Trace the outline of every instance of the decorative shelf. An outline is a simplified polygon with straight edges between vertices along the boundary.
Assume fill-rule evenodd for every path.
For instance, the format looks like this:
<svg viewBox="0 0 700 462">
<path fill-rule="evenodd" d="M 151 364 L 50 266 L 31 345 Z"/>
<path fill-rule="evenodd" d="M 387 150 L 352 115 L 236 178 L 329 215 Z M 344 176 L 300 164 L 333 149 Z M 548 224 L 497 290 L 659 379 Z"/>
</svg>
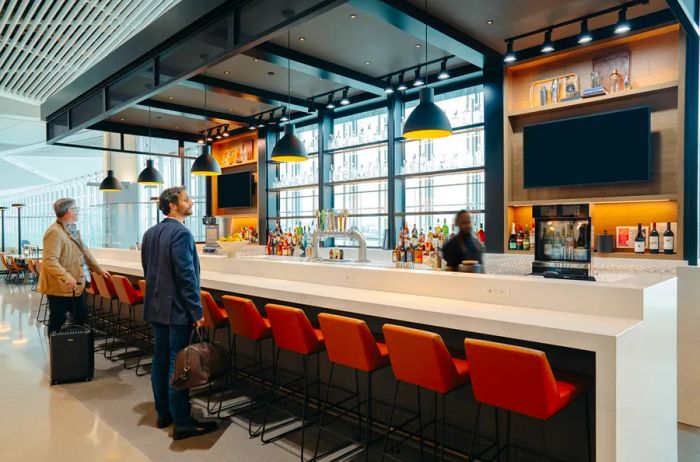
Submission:
<svg viewBox="0 0 700 462">
<path fill-rule="evenodd" d="M 257 164 L 257 159 L 252 159 L 254 160 L 249 160 L 244 162 L 236 163 L 228 165 L 222 165 L 221 168 L 223 169 L 227 169 L 242 166 L 248 165 Z"/>
<path fill-rule="evenodd" d="M 400 174 L 396 175 L 396 179 L 403 179 L 426 176 L 439 175 L 451 174 L 456 173 L 465 173 L 483 171 L 485 167 L 483 165 L 478 167 L 469 167 L 450 169 L 421 172 L 416 173 Z"/>
<path fill-rule="evenodd" d="M 613 100 L 618 100 L 649 94 L 677 89 L 678 85 L 678 80 L 636 89 L 632 89 L 595 97 L 564 102 L 537 107 L 508 112 L 508 117 L 510 118 L 556 111 L 580 106 L 589 105 L 606 102 Z"/>
<path fill-rule="evenodd" d="M 537 205 L 556 205 L 561 204 L 565 205 L 574 204 L 588 203 L 592 204 L 636 202 L 671 201 L 677 201 L 677 195 L 649 195 L 647 196 L 630 196 L 608 197 L 582 198 L 545 200 L 525 201 L 509 201 L 507 206 L 514 207 L 523 207 Z"/>
<path fill-rule="evenodd" d="M 323 184 L 326 186 L 336 186 L 348 184 L 352 184 L 368 182 L 375 181 L 383 181 L 388 180 L 388 176 L 382 176 L 378 177 L 359 178 L 355 179 L 343 180 L 331 181 Z"/>
<path fill-rule="evenodd" d="M 288 186 L 272 188 L 268 188 L 268 192 L 275 193 L 273 192 L 278 192 L 287 190 L 302 189 L 314 187 L 318 186 L 318 183 L 310 183 L 312 184 L 296 185 Z"/>
<path fill-rule="evenodd" d="M 355 145 L 339 147 L 329 149 L 325 150 L 326 153 L 331 154 L 347 151 L 354 151 L 387 144 L 389 140 L 375 140 L 377 141 L 368 142 Z"/>
</svg>

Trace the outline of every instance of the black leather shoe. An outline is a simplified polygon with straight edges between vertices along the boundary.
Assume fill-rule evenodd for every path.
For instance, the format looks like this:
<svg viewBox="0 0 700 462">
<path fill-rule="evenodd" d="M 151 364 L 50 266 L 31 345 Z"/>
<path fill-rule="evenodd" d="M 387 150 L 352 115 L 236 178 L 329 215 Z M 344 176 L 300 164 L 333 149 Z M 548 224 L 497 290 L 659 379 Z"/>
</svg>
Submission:
<svg viewBox="0 0 700 462">
<path fill-rule="evenodd" d="M 163 429 L 172 425 L 173 421 L 173 417 L 169 414 L 168 415 L 162 416 L 158 416 L 157 421 L 157 428 L 162 429 Z"/>
<path fill-rule="evenodd" d="M 191 423 L 185 426 L 175 426 L 172 435 L 173 440 L 179 440 L 195 436 L 200 436 L 214 431 L 218 428 L 218 424 L 213 421 L 206 422 L 193 420 Z"/>
</svg>

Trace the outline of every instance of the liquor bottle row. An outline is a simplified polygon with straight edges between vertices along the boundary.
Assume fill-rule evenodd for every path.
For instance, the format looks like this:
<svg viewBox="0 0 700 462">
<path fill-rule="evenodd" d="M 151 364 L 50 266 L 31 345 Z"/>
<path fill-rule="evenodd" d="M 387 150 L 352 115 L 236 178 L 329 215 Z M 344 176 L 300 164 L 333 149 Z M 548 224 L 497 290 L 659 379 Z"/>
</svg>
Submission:
<svg viewBox="0 0 700 462">
<path fill-rule="evenodd" d="M 542 251 L 545 258 L 551 260 L 563 261 L 584 262 L 589 261 L 589 256 L 590 248 L 587 237 L 587 224 L 578 224 L 576 236 L 573 222 L 564 222 L 564 224 L 557 227 L 546 226 L 543 233 L 542 240 Z"/>
<path fill-rule="evenodd" d="M 311 250 L 310 242 L 311 232 L 311 228 L 307 226 L 302 226 L 300 222 L 295 226 L 293 230 L 283 231 L 279 223 L 269 232 L 266 247 L 266 255 L 289 256 L 296 256 L 303 257 L 310 256 Z"/>
<path fill-rule="evenodd" d="M 441 250 L 447 240 L 455 236 L 455 227 L 453 223 L 451 232 L 447 224 L 447 220 L 443 219 L 442 226 L 438 221 L 434 229 L 430 229 L 427 234 L 421 228 L 420 232 L 415 224 L 410 232 L 408 225 L 404 225 L 400 232 L 397 245 L 392 254 L 392 262 L 397 263 L 403 263 L 430 264 L 434 269 L 438 269 L 442 267 L 442 261 Z M 481 224 L 477 236 L 482 245 L 485 243 L 485 232 Z"/>
<path fill-rule="evenodd" d="M 523 230 L 523 225 L 516 225 L 516 223 L 512 223 L 511 234 L 509 238 L 508 247 L 509 250 L 523 250 L 528 251 L 532 248 L 534 248 L 535 238 L 535 226 L 533 222 L 530 227 L 530 224 L 526 224 Z"/>
<path fill-rule="evenodd" d="M 671 228 L 671 223 L 667 221 L 666 229 L 662 237 L 657 230 L 657 225 L 654 221 L 649 237 L 647 247 L 647 240 L 641 223 L 638 224 L 636 237 L 634 243 L 634 252 L 637 254 L 644 254 L 648 248 L 650 254 L 660 254 L 660 244 L 663 243 L 663 254 L 673 254 L 675 246 L 675 236 Z"/>
</svg>

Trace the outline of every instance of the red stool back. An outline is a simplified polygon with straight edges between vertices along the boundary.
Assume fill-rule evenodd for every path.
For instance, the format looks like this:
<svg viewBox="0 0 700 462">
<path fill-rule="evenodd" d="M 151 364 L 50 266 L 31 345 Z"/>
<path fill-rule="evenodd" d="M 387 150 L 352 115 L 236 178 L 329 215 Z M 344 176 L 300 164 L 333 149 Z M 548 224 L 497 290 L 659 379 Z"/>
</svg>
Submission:
<svg viewBox="0 0 700 462">
<path fill-rule="evenodd" d="M 314 329 L 303 310 L 296 308 L 274 304 L 267 304 L 265 309 L 270 322 L 274 339 L 278 347 L 304 355 L 308 355 L 322 350 L 324 346 L 324 338 L 322 332 L 318 329 Z"/>
<path fill-rule="evenodd" d="M 331 362 L 351 368 L 367 372 L 376 370 L 389 364 L 388 350 L 385 344 L 376 342 L 366 323 L 362 320 L 326 313 L 320 313 L 318 319 L 323 335 L 328 356 Z"/>
<path fill-rule="evenodd" d="M 113 275 L 111 279 L 118 298 L 121 303 L 128 305 L 137 305 L 143 303 L 143 297 L 140 291 L 134 288 L 131 283 L 126 277 L 118 275 Z M 108 281 L 103 278 L 106 282 Z"/>
<path fill-rule="evenodd" d="M 263 317 L 260 313 L 252 300 L 236 296 L 224 295 L 222 299 L 231 329 L 234 334 L 243 336 L 254 341 L 269 337 L 272 333 L 269 320 Z"/>
<path fill-rule="evenodd" d="M 142 279 L 141 278 L 138 282 L 139 288 L 143 297 L 145 298 L 146 292 L 146 281 Z"/>
<path fill-rule="evenodd" d="M 101 274 L 93 273 L 91 275 L 97 286 L 99 295 L 104 298 L 109 300 L 114 299 L 118 297 L 113 283 L 111 279 L 104 278 Z"/>
<path fill-rule="evenodd" d="M 500 408 L 539 419 L 546 420 L 570 403 L 582 390 L 583 382 L 579 380 L 571 381 L 556 380 L 545 353 L 538 350 L 481 340 L 465 339 L 465 348 L 470 367 L 473 392 L 477 401 Z"/>
<path fill-rule="evenodd" d="M 203 322 L 201 326 L 214 329 L 222 327 L 228 323 L 227 314 L 215 301 L 210 293 L 206 291 L 200 291 L 200 295 L 203 309 Z"/>
<path fill-rule="evenodd" d="M 392 369 L 396 378 L 400 381 L 416 385 L 429 390 L 444 394 L 468 382 L 470 368 L 467 361 L 451 357 L 441 337 L 437 334 L 425 331 L 385 323 L 383 330 L 390 357 Z"/>
</svg>

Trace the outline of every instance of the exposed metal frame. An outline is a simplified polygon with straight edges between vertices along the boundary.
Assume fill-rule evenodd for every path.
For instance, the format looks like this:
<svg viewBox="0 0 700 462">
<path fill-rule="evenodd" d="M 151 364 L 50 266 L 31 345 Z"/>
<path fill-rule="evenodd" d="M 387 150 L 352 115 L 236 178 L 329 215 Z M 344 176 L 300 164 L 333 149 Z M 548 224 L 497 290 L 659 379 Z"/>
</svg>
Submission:
<svg viewBox="0 0 700 462">
<path fill-rule="evenodd" d="M 134 106 L 149 109 L 150 108 L 155 112 L 163 114 L 172 115 L 199 120 L 203 120 L 206 111 L 202 108 L 194 107 L 152 99 L 148 99 L 140 102 Z M 257 122 L 254 118 L 229 113 L 214 111 L 207 107 L 206 116 L 211 119 L 212 118 L 222 119 L 241 124 L 251 125 Z"/>
</svg>

